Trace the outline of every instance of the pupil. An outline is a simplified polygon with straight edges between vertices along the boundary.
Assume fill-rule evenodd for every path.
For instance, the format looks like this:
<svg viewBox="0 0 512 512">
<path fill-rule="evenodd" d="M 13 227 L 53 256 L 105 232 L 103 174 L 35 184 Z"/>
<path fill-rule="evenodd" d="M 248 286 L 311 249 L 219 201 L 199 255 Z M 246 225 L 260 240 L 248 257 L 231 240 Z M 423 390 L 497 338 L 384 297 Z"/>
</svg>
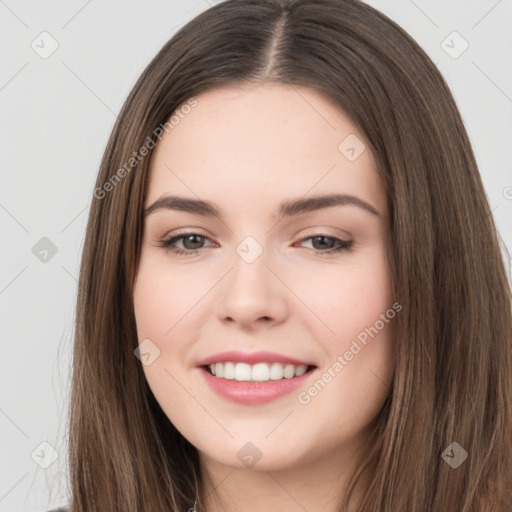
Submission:
<svg viewBox="0 0 512 512">
<path fill-rule="evenodd" d="M 194 243 L 193 239 L 196 239 L 196 243 L 200 245 L 201 243 L 201 238 L 203 237 L 196 235 L 190 235 L 184 239 L 186 240 L 184 241 L 188 241 L 192 240 L 192 244 Z M 192 249 L 198 248 L 196 247 L 192 247 Z"/>
<path fill-rule="evenodd" d="M 319 240 L 324 242 L 323 244 L 321 244 L 320 243 L 321 247 L 320 248 L 325 248 L 325 244 L 325 239 L 330 237 L 321 236 L 318 236 L 317 238 L 316 236 L 314 240 Z M 322 245 L 324 246 L 324 247 L 322 247 Z"/>
</svg>

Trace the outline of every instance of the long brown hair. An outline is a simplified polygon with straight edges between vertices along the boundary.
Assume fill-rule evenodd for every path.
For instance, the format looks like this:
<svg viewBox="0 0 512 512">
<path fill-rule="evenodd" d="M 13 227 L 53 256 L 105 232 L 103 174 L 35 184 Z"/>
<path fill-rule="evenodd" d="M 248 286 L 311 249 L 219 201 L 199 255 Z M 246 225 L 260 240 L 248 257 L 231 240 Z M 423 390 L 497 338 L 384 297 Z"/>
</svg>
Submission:
<svg viewBox="0 0 512 512">
<path fill-rule="evenodd" d="M 369 471 L 371 481 L 358 512 L 509 512 L 512 508 L 512 338 L 511 295 L 498 237 L 468 136 L 449 88 L 431 60 L 408 34 L 384 15 L 357 0 L 229 0 L 205 10 L 176 33 L 144 70 L 121 110 L 102 159 L 88 220 L 78 291 L 69 434 L 72 511 L 133 512 L 186 511 L 194 501 L 200 478 L 198 452 L 173 426 L 152 395 L 134 351 L 138 347 L 132 292 L 138 266 L 143 229 L 142 213 L 147 186 L 150 152 L 169 117 L 199 93 L 222 85 L 248 85 L 268 82 L 313 87 L 346 113 L 364 135 L 378 165 L 390 206 L 387 242 L 394 295 L 403 307 L 396 319 L 395 369 L 391 389 L 379 415 L 371 448 L 351 483 Z M 467 452 L 467 459 L 456 468 L 449 461 L 456 454 Z"/>
</svg>

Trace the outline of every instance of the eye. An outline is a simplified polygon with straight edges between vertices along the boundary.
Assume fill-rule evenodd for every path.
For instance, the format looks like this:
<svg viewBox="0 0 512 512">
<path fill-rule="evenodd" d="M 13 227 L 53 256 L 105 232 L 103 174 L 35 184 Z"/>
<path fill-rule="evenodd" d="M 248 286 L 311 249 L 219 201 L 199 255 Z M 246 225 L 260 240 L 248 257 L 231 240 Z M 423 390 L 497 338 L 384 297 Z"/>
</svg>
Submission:
<svg viewBox="0 0 512 512">
<path fill-rule="evenodd" d="M 183 233 L 161 241 L 159 245 L 169 251 L 180 256 L 192 256 L 199 253 L 199 250 L 203 248 L 202 244 L 210 238 L 193 232 Z M 311 239 L 313 245 L 312 249 L 319 255 L 323 256 L 327 256 L 344 251 L 350 251 L 353 247 L 353 241 L 348 241 L 332 236 L 324 234 L 320 234 L 304 238 L 298 243 L 303 243 Z M 174 245 L 181 240 L 183 244 L 183 249 Z"/>
<path fill-rule="evenodd" d="M 319 256 L 329 256 L 334 253 L 338 253 L 342 251 L 350 251 L 353 247 L 353 240 L 348 241 L 332 236 L 324 234 L 318 234 L 313 236 L 307 237 L 301 240 L 301 243 L 311 240 L 313 250 L 315 250 Z M 328 249 L 322 251 L 319 249 Z"/>
<path fill-rule="evenodd" d="M 201 247 L 197 247 L 200 246 L 204 241 L 209 239 L 205 236 L 201 235 L 197 233 L 189 232 L 191 233 L 183 233 L 162 241 L 160 246 L 166 249 L 175 254 L 185 256 L 193 255 L 198 253 Z M 185 250 L 173 246 L 176 242 L 183 240 L 184 248 Z"/>
</svg>

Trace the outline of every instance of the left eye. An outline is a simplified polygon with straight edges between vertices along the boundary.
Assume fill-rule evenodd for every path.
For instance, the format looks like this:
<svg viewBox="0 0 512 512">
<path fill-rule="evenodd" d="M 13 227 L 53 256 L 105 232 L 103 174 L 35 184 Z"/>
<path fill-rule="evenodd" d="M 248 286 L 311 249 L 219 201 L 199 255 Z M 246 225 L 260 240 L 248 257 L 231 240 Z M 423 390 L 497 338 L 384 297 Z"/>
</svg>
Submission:
<svg viewBox="0 0 512 512">
<path fill-rule="evenodd" d="M 352 249 L 353 241 L 348 241 L 332 236 L 319 234 L 314 236 L 303 238 L 301 242 L 308 240 L 312 240 L 313 249 L 322 255 L 329 255 L 333 253 L 337 253 L 344 250 L 348 251 Z M 315 246 L 316 245 L 325 248 L 325 241 L 331 241 L 331 243 L 327 243 L 327 250 L 323 251 L 319 251 Z"/>
<path fill-rule="evenodd" d="M 185 233 L 161 241 L 160 246 L 178 255 L 190 256 L 198 253 L 201 245 L 205 240 L 209 240 L 208 237 L 195 233 Z M 304 242 L 308 240 L 312 240 L 313 250 L 320 255 L 327 255 L 338 252 L 351 250 L 353 245 L 353 241 L 347 241 L 336 237 L 322 234 L 317 235 L 304 238 L 299 242 Z M 175 246 L 177 241 L 183 241 L 184 246 L 183 249 Z M 320 249 L 314 246 L 320 245 Z M 329 246 L 326 249 L 325 245 Z M 328 250 L 321 250 L 322 248 Z M 332 241 L 326 243 L 326 241 Z"/>
</svg>

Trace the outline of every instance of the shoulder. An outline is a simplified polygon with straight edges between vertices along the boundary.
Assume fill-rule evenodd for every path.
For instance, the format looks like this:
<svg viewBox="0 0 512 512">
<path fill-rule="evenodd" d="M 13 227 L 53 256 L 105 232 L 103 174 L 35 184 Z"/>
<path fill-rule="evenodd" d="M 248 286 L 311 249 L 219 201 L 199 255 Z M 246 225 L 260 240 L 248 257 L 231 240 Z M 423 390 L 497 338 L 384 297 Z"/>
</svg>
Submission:
<svg viewBox="0 0 512 512">
<path fill-rule="evenodd" d="M 66 507 L 62 507 L 50 510 L 47 512 L 70 512 L 70 510 L 69 506 L 64 506 Z"/>
</svg>

